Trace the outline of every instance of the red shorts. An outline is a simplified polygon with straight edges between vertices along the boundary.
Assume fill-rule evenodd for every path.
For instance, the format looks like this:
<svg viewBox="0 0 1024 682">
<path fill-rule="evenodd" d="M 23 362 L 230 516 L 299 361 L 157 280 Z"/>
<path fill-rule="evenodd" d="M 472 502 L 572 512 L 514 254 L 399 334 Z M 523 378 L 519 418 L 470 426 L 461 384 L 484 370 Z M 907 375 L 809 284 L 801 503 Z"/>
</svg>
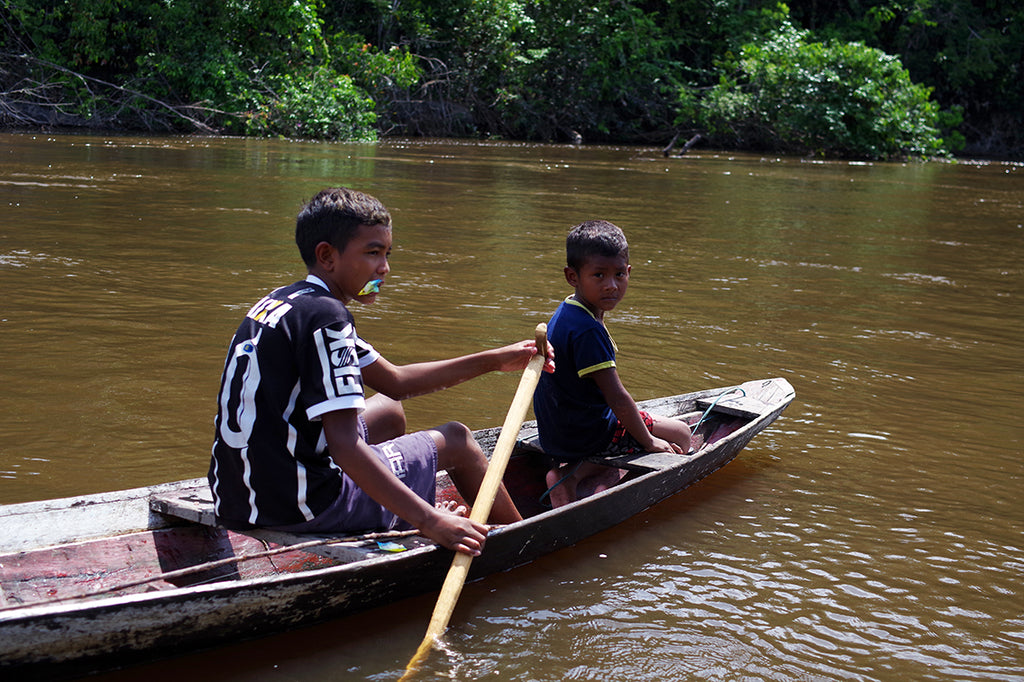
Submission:
<svg viewBox="0 0 1024 682">
<path fill-rule="evenodd" d="M 630 455 L 642 453 L 644 449 L 626 429 L 622 423 L 618 422 L 610 443 L 606 451 L 607 454 L 620 455 Z M 640 414 L 647 429 L 651 431 L 654 424 L 654 420 L 649 413 L 640 410 Z"/>
</svg>

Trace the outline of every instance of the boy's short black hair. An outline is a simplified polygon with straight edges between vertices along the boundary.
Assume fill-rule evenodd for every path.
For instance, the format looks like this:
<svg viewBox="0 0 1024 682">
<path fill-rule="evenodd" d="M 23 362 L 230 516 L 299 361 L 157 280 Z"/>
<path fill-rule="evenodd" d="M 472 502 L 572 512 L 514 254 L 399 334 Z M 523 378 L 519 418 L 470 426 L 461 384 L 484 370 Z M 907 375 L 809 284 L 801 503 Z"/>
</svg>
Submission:
<svg viewBox="0 0 1024 682">
<path fill-rule="evenodd" d="M 579 271 L 587 258 L 594 256 L 614 257 L 622 254 L 628 259 L 628 243 L 622 230 L 612 223 L 604 220 L 590 220 L 577 225 L 570 230 L 566 240 L 566 255 L 567 265 L 575 270 Z"/>
<path fill-rule="evenodd" d="M 361 225 L 374 226 L 383 225 L 391 228 L 391 217 L 389 211 L 379 200 L 365 193 L 346 188 L 331 188 L 322 190 L 303 207 L 297 217 L 295 238 L 301 257 L 308 268 L 316 264 L 315 247 L 321 242 L 326 242 L 342 251 Z"/>
</svg>

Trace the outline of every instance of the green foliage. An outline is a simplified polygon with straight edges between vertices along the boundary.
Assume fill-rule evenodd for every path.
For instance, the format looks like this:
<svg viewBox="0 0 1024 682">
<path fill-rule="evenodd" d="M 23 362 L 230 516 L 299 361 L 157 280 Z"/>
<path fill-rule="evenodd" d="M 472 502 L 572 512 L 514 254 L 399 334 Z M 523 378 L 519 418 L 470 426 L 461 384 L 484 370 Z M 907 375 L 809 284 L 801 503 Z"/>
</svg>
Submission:
<svg viewBox="0 0 1024 682">
<path fill-rule="evenodd" d="M 116 45 L 132 42 L 131 33 L 139 3 L 128 0 L 93 0 L 89 2 L 76 2 L 70 0 L 55 2 L 9 2 L 5 8 L 23 31 L 23 46 L 33 49 L 39 58 L 75 67 L 92 66 L 125 66 L 130 64 L 130 57 L 118 51 Z"/>
<path fill-rule="evenodd" d="M 793 15 L 802 25 L 816 29 L 820 34 L 864 43 L 900 57 L 914 81 L 933 86 L 933 97 L 945 108 L 959 110 L 964 121 L 958 130 L 941 126 L 951 149 L 957 150 L 957 140 L 966 134 L 966 148 L 982 154 L 1006 154 L 1015 149 L 1017 158 L 1024 158 L 1024 89 L 1020 84 L 1024 74 L 1024 4 L 1018 0 L 850 0 L 842 3 L 823 3 L 818 0 L 791 0 Z"/>
<path fill-rule="evenodd" d="M 0 96 L 34 94 L 42 105 L 105 126 L 192 130 L 197 127 L 250 134 L 367 137 L 372 127 L 415 134 L 470 134 L 544 140 L 664 142 L 678 132 L 705 132 L 715 144 L 850 156 L 932 155 L 960 148 L 1024 156 L 1024 4 L 1016 0 L 788 0 L 557 0 L 219 0 L 1 0 L 0 5 Z"/>
<path fill-rule="evenodd" d="M 348 78 L 325 66 L 330 54 L 322 30 L 322 0 L 221 0 L 164 0 L 158 3 L 135 0 L 23 0 L 9 5 L 11 16 L 20 29 L 20 46 L 32 48 L 40 58 L 75 71 L 76 76 L 61 72 L 49 81 L 78 103 L 75 112 L 92 119 L 103 118 L 107 125 L 175 125 L 201 115 L 210 125 L 257 134 L 280 134 L 313 137 L 368 139 L 375 134 L 372 100 Z M 120 89 L 113 92 L 90 78 L 119 80 Z M 188 112 L 177 119 L 167 120 L 166 110 Z"/>
<path fill-rule="evenodd" d="M 317 64 L 327 53 L 317 12 L 320 3 L 313 0 L 282 3 L 276 0 L 223 0 L 219 3 L 200 0 L 166 0 L 163 9 L 152 16 L 152 39 L 138 59 L 139 76 L 156 87 L 161 96 L 179 96 L 185 101 L 214 103 L 222 106 L 248 97 L 250 89 L 266 78 L 295 72 L 297 64 Z"/>
<path fill-rule="evenodd" d="M 1005 149 L 1016 149 L 1024 155 L 1024 91 L 1020 81 L 1024 76 L 1024 4 L 1016 0 L 987 0 L 983 3 L 960 0 L 918 0 L 914 12 L 908 12 L 896 4 L 893 19 L 881 28 L 888 29 L 892 36 L 888 48 L 905 55 L 905 63 L 915 78 L 934 85 L 937 98 L 947 106 L 957 107 L 971 123 L 972 146 L 983 153 L 997 153 Z"/>
<path fill-rule="evenodd" d="M 403 90 L 413 86 L 422 78 L 422 71 L 418 59 L 406 49 L 393 46 L 385 52 L 378 50 L 358 36 L 342 32 L 334 35 L 331 40 L 332 54 L 331 64 L 340 72 L 347 74 L 364 89 L 380 97 L 385 97 L 397 90 Z"/>
<path fill-rule="evenodd" d="M 527 7 L 530 19 L 523 22 L 516 36 L 520 46 L 489 88 L 495 93 L 493 109 L 500 114 L 501 126 L 491 131 L 519 138 L 554 140 L 572 139 L 576 134 L 591 140 L 635 140 L 656 129 L 664 132 L 678 69 L 673 57 L 677 41 L 656 12 L 643 11 L 641 3 L 611 0 L 540 0 Z"/>
<path fill-rule="evenodd" d="M 372 141 L 376 139 L 374 104 L 371 98 L 353 83 L 351 77 L 339 74 L 327 68 L 319 68 L 309 75 L 301 78 L 291 74 L 272 77 L 270 81 L 275 91 L 268 97 L 263 97 L 245 115 L 245 132 L 252 135 L 341 140 Z"/>
<path fill-rule="evenodd" d="M 858 43 L 807 41 L 808 34 L 786 23 L 764 42 L 744 44 L 733 77 L 726 77 L 703 98 L 701 115 L 710 132 L 724 138 L 734 136 L 744 144 L 792 152 L 884 159 L 901 156 L 931 157 L 948 154 L 938 133 L 938 105 L 930 100 L 930 88 L 913 83 L 898 59 Z M 692 93 L 681 96 L 681 104 L 693 110 Z"/>
</svg>

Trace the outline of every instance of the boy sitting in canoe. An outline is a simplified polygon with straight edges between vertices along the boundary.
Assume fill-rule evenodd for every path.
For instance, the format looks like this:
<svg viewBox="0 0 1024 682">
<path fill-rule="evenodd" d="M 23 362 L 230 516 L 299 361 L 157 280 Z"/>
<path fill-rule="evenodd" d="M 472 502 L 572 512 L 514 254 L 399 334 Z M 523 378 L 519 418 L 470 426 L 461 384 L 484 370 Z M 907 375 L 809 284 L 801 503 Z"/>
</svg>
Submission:
<svg viewBox="0 0 1024 682">
<path fill-rule="evenodd" d="M 575 292 L 561 303 L 548 324 L 548 339 L 558 361 L 553 373 L 542 375 L 534 397 L 534 410 L 537 420 L 541 449 L 560 463 L 547 473 L 548 490 L 553 508 L 613 486 L 623 476 L 621 470 L 584 460 L 587 456 L 663 452 L 685 453 L 689 450 L 691 434 L 686 422 L 652 415 L 640 411 L 620 380 L 615 363 L 616 347 L 604 324 L 604 314 L 613 309 L 625 296 L 631 269 L 626 238 L 618 227 L 604 220 L 588 221 L 573 227 L 567 236 L 565 278 Z"/>
<path fill-rule="evenodd" d="M 307 278 L 269 293 L 250 309 L 230 345 L 222 379 L 209 479 L 219 523 L 232 528 L 265 527 L 293 532 L 340 533 L 411 526 L 447 548 L 477 556 L 488 530 L 448 508 L 434 507 L 436 469 L 446 468 L 463 496 L 472 505 L 488 462 L 466 425 L 454 421 L 425 431 L 405 434 L 405 415 L 399 400 L 451 386 L 488 372 L 523 370 L 537 350 L 533 340 L 446 360 L 401 366 L 393 364 L 357 335 L 347 303 L 373 304 L 389 269 L 393 225 L 388 210 L 374 197 L 348 189 L 327 189 L 319 193 L 298 213 L 295 241 L 308 270 Z M 491 523 L 512 523 L 522 518 L 503 487 L 492 504 Z M 379 392 L 366 399 L 364 385 Z"/>
</svg>

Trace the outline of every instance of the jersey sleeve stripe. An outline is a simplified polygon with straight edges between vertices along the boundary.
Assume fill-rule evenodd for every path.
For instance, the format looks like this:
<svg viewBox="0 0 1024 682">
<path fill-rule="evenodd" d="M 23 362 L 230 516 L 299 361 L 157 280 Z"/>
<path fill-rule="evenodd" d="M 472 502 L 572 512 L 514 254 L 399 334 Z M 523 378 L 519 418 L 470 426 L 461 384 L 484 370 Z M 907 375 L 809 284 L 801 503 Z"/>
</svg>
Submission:
<svg viewBox="0 0 1024 682">
<path fill-rule="evenodd" d="M 328 400 L 314 405 L 307 409 L 306 414 L 308 419 L 312 421 L 318 419 L 325 413 L 338 410 L 353 409 L 362 412 L 365 408 L 365 401 L 362 396 L 354 396 L 345 396 Z"/>
<path fill-rule="evenodd" d="M 614 360 L 611 360 L 600 363 L 578 370 L 578 376 L 581 378 L 589 374 L 604 369 L 616 367 Z"/>
</svg>

